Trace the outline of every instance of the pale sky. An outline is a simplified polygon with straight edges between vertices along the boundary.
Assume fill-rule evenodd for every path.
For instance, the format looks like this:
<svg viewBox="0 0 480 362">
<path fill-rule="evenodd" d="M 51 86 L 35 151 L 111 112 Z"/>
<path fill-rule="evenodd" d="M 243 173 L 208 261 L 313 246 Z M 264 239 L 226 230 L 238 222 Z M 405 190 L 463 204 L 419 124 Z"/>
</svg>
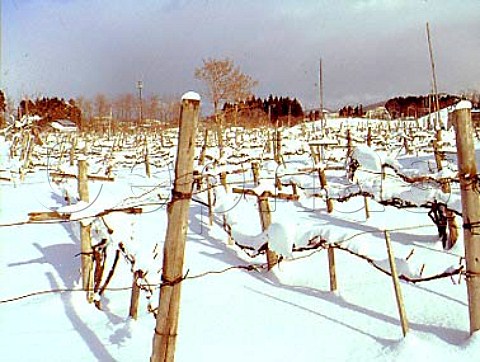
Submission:
<svg viewBox="0 0 480 362">
<path fill-rule="evenodd" d="M 103 93 L 111 97 L 123 93 L 136 93 L 136 80 L 143 79 L 145 94 L 180 95 L 189 90 L 195 90 L 203 94 L 202 84 L 194 78 L 194 69 L 202 64 L 202 58 L 232 58 L 241 69 L 260 83 L 254 92 L 259 96 L 275 95 L 297 97 L 306 108 L 319 106 L 318 69 L 319 58 L 323 58 L 325 101 L 326 107 L 335 108 L 346 104 L 369 103 L 398 95 L 423 94 L 431 90 L 431 73 L 425 25 L 429 21 L 432 36 L 439 91 L 456 92 L 468 89 L 480 89 L 480 0 L 218 0 L 2 0 L 1 87 L 12 97 L 44 95 L 68 98 L 82 95 L 88 97 Z"/>
</svg>

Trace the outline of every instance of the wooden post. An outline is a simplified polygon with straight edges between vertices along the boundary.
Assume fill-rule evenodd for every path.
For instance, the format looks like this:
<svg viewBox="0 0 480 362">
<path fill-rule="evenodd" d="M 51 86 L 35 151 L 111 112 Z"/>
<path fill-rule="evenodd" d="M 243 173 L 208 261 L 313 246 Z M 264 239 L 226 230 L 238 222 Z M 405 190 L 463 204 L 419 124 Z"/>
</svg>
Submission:
<svg viewBox="0 0 480 362">
<path fill-rule="evenodd" d="M 130 306 L 129 315 L 132 319 L 136 320 L 138 315 L 138 308 L 140 292 L 140 288 L 138 284 L 138 280 L 143 277 L 143 272 L 140 270 L 138 270 L 134 272 L 133 277 L 132 288 L 131 301 Z"/>
<path fill-rule="evenodd" d="M 337 282 L 335 264 L 335 256 L 334 252 L 335 250 L 333 246 L 328 246 L 327 252 L 328 252 L 329 271 L 330 289 L 332 292 L 337 290 Z"/>
<path fill-rule="evenodd" d="M 310 150 L 311 154 L 314 164 L 320 163 L 321 161 L 321 156 L 317 146 L 313 144 L 310 144 Z"/>
<path fill-rule="evenodd" d="M 151 362 L 174 362 L 174 357 L 178 326 L 181 288 L 181 283 L 183 276 L 183 271 L 185 244 L 188 225 L 189 209 L 193 184 L 193 167 L 196 132 L 199 114 L 200 96 L 193 92 L 188 92 L 182 98 L 182 104 L 179 129 L 179 137 L 175 170 L 175 178 L 172 198 L 167 208 L 168 216 L 168 223 L 165 240 L 162 276 L 162 283 L 160 289 L 159 303 L 152 349 Z"/>
<path fill-rule="evenodd" d="M 259 185 L 260 183 L 260 175 L 259 166 L 258 162 L 252 162 L 251 165 L 254 182 L 254 185 L 255 187 Z"/>
<path fill-rule="evenodd" d="M 85 291 L 87 291 L 87 299 L 90 303 L 93 302 L 93 249 L 91 243 L 91 224 L 83 225 L 80 221 L 81 254 L 82 285 L 82 286 Z M 87 159 L 83 158 L 78 160 L 78 192 L 81 201 L 89 202 L 88 175 L 88 164 Z"/>
<path fill-rule="evenodd" d="M 433 147 L 434 155 L 436 163 L 437 169 L 439 172 L 443 170 L 441 153 L 440 153 L 439 149 L 439 145 L 442 141 L 441 135 L 441 131 L 437 129 L 436 133 L 436 137 L 433 141 Z"/>
<path fill-rule="evenodd" d="M 351 132 L 349 128 L 347 131 L 347 153 L 346 158 L 350 157 L 352 155 L 353 149 L 353 142 Z"/>
<path fill-rule="evenodd" d="M 405 149 L 405 153 L 408 155 L 412 153 L 409 146 L 408 138 L 406 134 L 404 134 L 403 139 L 403 144 Z"/>
<path fill-rule="evenodd" d="M 325 171 L 322 167 L 318 170 L 321 187 L 323 190 L 327 190 L 327 181 Z M 333 201 L 332 199 L 328 197 L 328 190 L 327 192 L 327 197 L 326 201 L 327 207 L 327 211 L 328 213 L 332 213 L 333 211 Z"/>
<path fill-rule="evenodd" d="M 74 136 L 71 140 L 70 157 L 70 166 L 74 166 L 75 157 L 75 153 L 77 142 L 77 138 L 75 137 Z"/>
<path fill-rule="evenodd" d="M 370 212 L 368 198 L 367 196 L 362 197 L 364 198 L 364 202 L 365 214 L 366 219 L 369 219 L 370 217 Z"/>
<path fill-rule="evenodd" d="M 392 279 L 394 286 L 395 293 L 397 304 L 398 310 L 400 317 L 401 325 L 404 338 L 409 330 L 408 320 L 406 315 L 405 308 L 398 275 L 394 256 L 391 244 L 389 231 L 385 229 L 384 233 L 386 242 L 389 261 L 391 272 Z"/>
<path fill-rule="evenodd" d="M 275 160 L 277 163 L 278 164 L 283 164 L 282 149 L 282 130 L 278 128 L 278 125 L 277 125 L 275 134 L 276 138 L 275 143 Z"/>
<path fill-rule="evenodd" d="M 480 223 L 480 201 L 477 189 L 477 171 L 473 135 L 473 129 L 471 117 L 471 103 L 467 101 L 463 101 L 458 103 L 453 114 L 453 124 L 455 129 L 456 137 L 458 172 L 460 183 L 464 237 L 467 289 L 469 305 L 470 329 L 471 334 L 480 329 L 480 235 L 479 231 Z"/>
<path fill-rule="evenodd" d="M 28 133 L 26 139 L 27 137 L 26 145 L 24 149 L 23 150 L 23 155 L 22 155 L 24 162 L 21 171 L 21 180 L 23 181 L 25 175 L 27 171 L 30 167 L 31 161 L 31 155 L 33 151 L 34 143 L 33 136 L 29 133 Z"/>
<path fill-rule="evenodd" d="M 218 116 L 217 113 L 215 114 L 216 124 L 216 125 L 217 145 L 219 149 L 219 159 L 221 159 L 223 155 L 223 116 Z"/>
<path fill-rule="evenodd" d="M 270 226 L 271 222 L 271 212 L 268 197 L 264 196 L 258 196 L 258 203 L 259 211 L 261 222 L 263 232 Z M 278 257 L 275 252 L 271 251 L 267 245 L 267 252 L 266 250 L 267 258 L 268 270 L 269 270 L 278 263 Z"/>
<path fill-rule="evenodd" d="M 209 132 L 208 134 L 208 129 L 205 129 L 203 143 L 199 157 L 198 163 L 199 165 L 203 165 L 205 161 L 206 152 L 208 145 L 208 138 Z"/>
<path fill-rule="evenodd" d="M 367 135 L 367 146 L 370 147 L 372 146 L 372 130 L 371 126 L 368 126 Z"/>
<path fill-rule="evenodd" d="M 148 143 L 147 139 L 145 139 L 145 149 L 144 153 L 145 167 L 146 175 L 149 179 L 151 177 L 151 173 L 150 162 L 149 156 Z"/>
<path fill-rule="evenodd" d="M 225 171 L 220 173 L 220 181 L 226 192 L 228 193 L 228 188 L 227 177 L 227 173 Z"/>
<path fill-rule="evenodd" d="M 210 181 L 210 175 L 207 175 L 206 177 L 207 197 L 208 208 L 209 224 L 211 227 L 213 224 L 213 201 L 214 197 L 213 196 L 213 192 L 212 185 Z"/>
<path fill-rule="evenodd" d="M 447 209 L 446 215 L 447 217 L 448 232 L 449 230 L 448 236 L 449 240 L 448 249 L 451 249 L 456 243 L 458 239 L 458 227 L 456 221 L 454 212 L 451 210 Z"/>
</svg>

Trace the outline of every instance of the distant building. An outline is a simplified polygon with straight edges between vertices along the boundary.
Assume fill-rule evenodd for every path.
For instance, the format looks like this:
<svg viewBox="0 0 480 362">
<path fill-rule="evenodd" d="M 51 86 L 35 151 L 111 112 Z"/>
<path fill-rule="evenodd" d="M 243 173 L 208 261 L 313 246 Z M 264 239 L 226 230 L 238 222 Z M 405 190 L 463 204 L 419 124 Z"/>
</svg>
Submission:
<svg viewBox="0 0 480 362">
<path fill-rule="evenodd" d="M 375 119 L 390 120 L 391 118 L 390 114 L 387 109 L 383 106 L 378 106 L 377 108 L 371 109 L 368 110 L 365 115 L 366 118 Z"/>
<path fill-rule="evenodd" d="M 76 124 L 73 122 L 69 120 L 65 119 L 60 119 L 52 122 L 51 123 L 52 128 L 53 128 L 61 132 L 75 132 L 78 130 Z"/>
</svg>

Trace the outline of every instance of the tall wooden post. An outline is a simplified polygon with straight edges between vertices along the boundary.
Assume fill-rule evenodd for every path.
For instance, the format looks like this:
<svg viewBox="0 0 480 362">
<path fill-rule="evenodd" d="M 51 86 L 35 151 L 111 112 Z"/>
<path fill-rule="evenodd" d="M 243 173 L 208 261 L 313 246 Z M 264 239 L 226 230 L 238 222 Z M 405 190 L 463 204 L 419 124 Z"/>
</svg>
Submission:
<svg viewBox="0 0 480 362">
<path fill-rule="evenodd" d="M 455 128 L 457 152 L 458 172 L 460 182 L 462 209 L 464 240 L 465 249 L 466 269 L 467 289 L 469 305 L 470 331 L 473 335 L 474 331 L 480 330 L 480 221 L 480 201 L 477 189 L 477 169 L 475 159 L 475 154 L 473 134 L 473 129 L 471 117 L 471 103 L 467 101 L 462 101 L 457 106 L 453 114 L 453 123 Z"/>
<path fill-rule="evenodd" d="M 145 164 L 145 169 L 146 175 L 149 179 L 151 176 L 151 171 L 149 153 L 148 144 L 148 140 L 149 139 L 145 138 L 144 158 Z"/>
<path fill-rule="evenodd" d="M 133 273 L 132 289 L 130 307 L 129 311 L 129 315 L 132 319 L 136 320 L 138 315 L 138 309 L 140 293 L 140 287 L 138 283 L 139 279 L 143 277 L 143 272 L 140 270 L 138 270 Z"/>
<path fill-rule="evenodd" d="M 337 281 L 335 263 L 335 250 L 333 246 L 329 246 L 327 250 L 328 254 L 329 271 L 330 291 L 333 291 L 332 292 L 337 290 Z"/>
<path fill-rule="evenodd" d="M 81 255 L 82 285 L 83 289 L 87 292 L 87 300 L 92 303 L 93 300 L 93 249 L 91 243 L 91 224 L 85 225 L 80 222 Z M 78 160 L 78 192 L 81 201 L 89 202 L 88 175 L 88 163 L 85 157 Z"/>
<path fill-rule="evenodd" d="M 264 196 L 258 196 L 258 203 L 259 211 L 261 222 L 263 232 L 270 226 L 271 222 L 271 212 L 268 197 Z M 266 255 L 267 253 L 267 260 L 268 270 L 269 270 L 278 263 L 278 257 L 275 252 L 271 251 L 267 245 Z"/>
<path fill-rule="evenodd" d="M 193 185 L 193 167 L 196 132 L 199 114 L 200 96 L 193 92 L 188 92 L 182 98 L 182 105 L 179 129 L 179 138 L 175 170 L 175 178 L 172 198 L 167 208 L 168 216 L 168 223 L 165 240 L 162 276 L 162 282 L 160 290 L 159 303 L 155 332 L 153 339 L 153 349 L 150 362 L 169 362 L 174 361 L 175 348 L 178 326 L 181 285 L 183 274 L 184 255 L 190 203 Z"/>
<path fill-rule="evenodd" d="M 327 182 L 327 180 L 324 168 L 321 168 L 318 170 L 321 187 L 324 190 L 326 190 L 327 194 L 326 202 L 327 206 L 327 211 L 328 213 L 332 213 L 334 208 L 333 205 L 333 201 L 332 199 L 328 197 Z"/>
</svg>

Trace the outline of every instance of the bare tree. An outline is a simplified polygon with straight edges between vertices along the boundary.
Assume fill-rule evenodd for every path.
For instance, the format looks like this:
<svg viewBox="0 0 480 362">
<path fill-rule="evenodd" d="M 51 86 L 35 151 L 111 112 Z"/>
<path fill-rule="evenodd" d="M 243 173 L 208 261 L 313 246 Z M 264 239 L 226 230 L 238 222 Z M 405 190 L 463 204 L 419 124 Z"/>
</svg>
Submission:
<svg viewBox="0 0 480 362">
<path fill-rule="evenodd" d="M 207 94 L 213 105 L 214 109 L 214 114 L 217 115 L 220 106 L 225 102 L 235 102 L 246 98 L 252 94 L 252 89 L 256 86 L 258 82 L 242 72 L 238 66 L 235 66 L 233 60 L 229 58 L 221 59 L 216 59 L 211 58 L 207 59 L 203 59 L 203 63 L 201 67 L 195 69 L 195 78 L 204 82 L 207 88 Z"/>
<path fill-rule="evenodd" d="M 97 94 L 94 99 L 94 100 L 96 115 L 99 119 L 106 116 L 109 111 L 109 102 L 107 97 L 103 94 Z"/>
<path fill-rule="evenodd" d="M 79 107 L 81 111 L 80 129 L 85 129 L 91 125 L 91 121 L 93 116 L 92 108 L 93 109 L 91 100 L 88 99 L 82 96 L 78 96 L 75 101 L 78 108 Z"/>
<path fill-rule="evenodd" d="M 149 119 L 151 121 L 149 122 L 156 121 L 158 118 L 161 106 L 161 101 L 159 96 L 157 95 L 152 95 L 147 99 L 146 104 L 146 112 L 147 123 Z"/>
</svg>

